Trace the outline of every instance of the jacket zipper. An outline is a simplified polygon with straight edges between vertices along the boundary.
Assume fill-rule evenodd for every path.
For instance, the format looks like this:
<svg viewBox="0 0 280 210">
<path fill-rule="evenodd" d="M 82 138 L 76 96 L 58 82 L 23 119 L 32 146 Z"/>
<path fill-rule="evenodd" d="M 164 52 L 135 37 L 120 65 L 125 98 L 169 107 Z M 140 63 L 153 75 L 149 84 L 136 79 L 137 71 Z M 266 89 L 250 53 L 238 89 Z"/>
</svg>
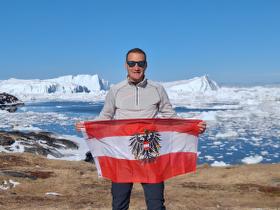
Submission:
<svg viewBox="0 0 280 210">
<path fill-rule="evenodd" d="M 139 104 L 139 87 L 136 86 L 136 106 L 140 105 Z"/>
</svg>

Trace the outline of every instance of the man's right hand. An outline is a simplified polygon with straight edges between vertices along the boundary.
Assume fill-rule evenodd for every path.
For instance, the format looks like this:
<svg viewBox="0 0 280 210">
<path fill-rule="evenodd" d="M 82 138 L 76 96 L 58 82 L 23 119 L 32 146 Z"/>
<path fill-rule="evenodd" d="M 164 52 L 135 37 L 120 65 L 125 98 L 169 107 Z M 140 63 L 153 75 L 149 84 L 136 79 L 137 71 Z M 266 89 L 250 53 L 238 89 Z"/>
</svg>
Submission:
<svg viewBox="0 0 280 210">
<path fill-rule="evenodd" d="M 81 132 L 81 129 L 85 127 L 84 126 L 83 122 L 77 122 L 75 125 L 76 130 L 79 132 Z"/>
<path fill-rule="evenodd" d="M 204 132 L 206 129 L 206 123 L 207 122 L 203 121 L 198 124 L 199 132 L 200 134 L 204 133 Z"/>
</svg>

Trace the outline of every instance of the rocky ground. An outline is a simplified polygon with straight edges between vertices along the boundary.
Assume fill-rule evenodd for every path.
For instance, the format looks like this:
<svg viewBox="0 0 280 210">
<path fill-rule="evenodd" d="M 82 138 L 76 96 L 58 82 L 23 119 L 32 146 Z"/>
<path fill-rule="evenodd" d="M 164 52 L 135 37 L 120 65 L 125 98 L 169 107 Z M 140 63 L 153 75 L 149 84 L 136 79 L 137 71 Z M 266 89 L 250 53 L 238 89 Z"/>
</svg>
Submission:
<svg viewBox="0 0 280 210">
<path fill-rule="evenodd" d="M 61 209 L 70 210 L 111 209 L 110 181 L 98 179 L 94 165 L 83 161 L 72 161 L 50 160 L 42 156 L 28 153 L 0 153 L 0 209 L 5 210 L 18 209 L 27 210 L 44 209 L 42 210 Z M 166 203 L 167 209 L 259 209 L 280 209 L 280 164 L 258 164 L 256 165 L 248 165 L 224 167 L 215 168 L 204 165 L 198 167 L 197 172 L 176 177 L 171 179 L 166 182 Z M 143 191 L 140 184 L 135 184 L 131 198 L 131 209 L 145 209 Z"/>
</svg>

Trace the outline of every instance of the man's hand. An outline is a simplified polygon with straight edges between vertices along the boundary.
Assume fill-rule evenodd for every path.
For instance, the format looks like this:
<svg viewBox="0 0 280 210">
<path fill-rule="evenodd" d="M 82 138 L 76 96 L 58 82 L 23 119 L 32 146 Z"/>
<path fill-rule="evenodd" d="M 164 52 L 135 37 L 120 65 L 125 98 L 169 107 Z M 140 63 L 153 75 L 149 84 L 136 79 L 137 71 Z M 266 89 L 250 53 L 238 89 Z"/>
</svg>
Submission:
<svg viewBox="0 0 280 210">
<path fill-rule="evenodd" d="M 76 130 L 79 132 L 81 132 L 81 129 L 85 127 L 84 126 L 83 122 L 77 122 L 75 125 Z"/>
<path fill-rule="evenodd" d="M 203 121 L 199 123 L 198 122 L 199 132 L 201 135 L 206 129 L 206 123 L 207 122 Z"/>
</svg>

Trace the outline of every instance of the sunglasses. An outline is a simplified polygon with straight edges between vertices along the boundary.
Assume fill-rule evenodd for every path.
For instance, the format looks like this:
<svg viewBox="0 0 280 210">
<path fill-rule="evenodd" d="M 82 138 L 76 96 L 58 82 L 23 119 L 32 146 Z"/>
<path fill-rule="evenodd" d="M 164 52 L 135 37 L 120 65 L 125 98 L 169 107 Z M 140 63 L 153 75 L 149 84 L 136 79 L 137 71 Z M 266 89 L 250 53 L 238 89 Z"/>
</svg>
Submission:
<svg viewBox="0 0 280 210">
<path fill-rule="evenodd" d="M 142 67 L 142 68 L 146 66 L 146 61 L 141 61 L 135 62 L 137 61 L 127 61 L 127 65 L 130 67 L 134 67 L 136 64 L 140 67 Z"/>
</svg>

